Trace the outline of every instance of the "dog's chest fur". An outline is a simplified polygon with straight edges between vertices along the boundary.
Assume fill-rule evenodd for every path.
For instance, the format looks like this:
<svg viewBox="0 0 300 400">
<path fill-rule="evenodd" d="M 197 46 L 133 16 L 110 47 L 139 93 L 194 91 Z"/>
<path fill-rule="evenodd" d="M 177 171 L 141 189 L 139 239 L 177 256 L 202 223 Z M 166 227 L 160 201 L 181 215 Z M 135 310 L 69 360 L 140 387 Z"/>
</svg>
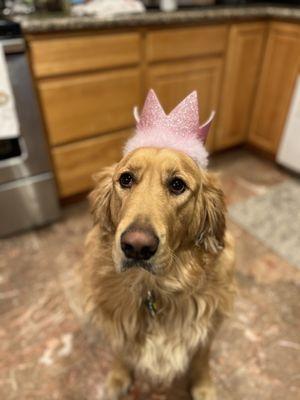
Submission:
<svg viewBox="0 0 300 400">
<path fill-rule="evenodd" d="M 192 356 L 199 345 L 204 342 L 207 335 L 207 329 L 200 326 L 174 326 L 174 330 L 166 328 L 153 323 L 153 327 L 145 334 L 145 338 L 136 361 L 139 370 L 149 376 L 155 381 L 162 381 L 166 383 L 170 382 L 176 375 L 181 374 L 186 370 Z"/>
<path fill-rule="evenodd" d="M 209 324 L 206 314 L 206 308 L 204 300 L 196 297 L 185 297 L 184 300 L 169 301 L 167 306 L 158 309 L 157 315 L 153 316 L 142 301 L 135 317 L 129 313 L 124 312 L 122 316 L 122 328 L 123 326 L 122 338 L 117 345 L 120 344 L 120 350 L 125 348 L 125 356 L 133 367 L 140 373 L 144 374 L 149 378 L 154 381 L 169 383 L 178 375 L 182 374 L 186 370 L 193 355 L 196 350 L 200 345 L 205 343 L 209 329 Z M 130 317 L 131 330 L 137 334 L 130 336 L 130 332 L 126 332 L 126 327 L 129 326 L 128 319 Z M 135 324 L 134 329 L 132 324 Z"/>
</svg>

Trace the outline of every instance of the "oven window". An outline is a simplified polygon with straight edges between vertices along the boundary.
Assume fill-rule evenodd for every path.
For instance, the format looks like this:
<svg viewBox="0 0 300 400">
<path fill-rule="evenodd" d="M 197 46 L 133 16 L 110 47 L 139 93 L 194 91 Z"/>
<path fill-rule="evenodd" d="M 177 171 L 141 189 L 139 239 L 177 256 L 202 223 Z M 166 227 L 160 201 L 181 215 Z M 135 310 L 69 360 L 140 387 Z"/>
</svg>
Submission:
<svg viewBox="0 0 300 400">
<path fill-rule="evenodd" d="M 21 150 L 18 138 L 15 138 L 11 139 L 6 139 L 0 140 L 0 161 L 5 160 L 12 158 L 17 157 L 21 155 Z"/>
</svg>

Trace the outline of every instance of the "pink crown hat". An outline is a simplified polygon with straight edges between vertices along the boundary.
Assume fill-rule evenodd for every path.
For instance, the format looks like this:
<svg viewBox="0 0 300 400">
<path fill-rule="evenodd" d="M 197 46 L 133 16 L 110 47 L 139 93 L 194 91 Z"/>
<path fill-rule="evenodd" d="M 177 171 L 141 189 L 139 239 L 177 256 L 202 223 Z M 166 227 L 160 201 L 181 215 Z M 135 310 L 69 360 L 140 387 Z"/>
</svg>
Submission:
<svg viewBox="0 0 300 400">
<path fill-rule="evenodd" d="M 136 106 L 134 110 L 134 115 L 137 123 L 135 134 L 127 142 L 124 148 L 124 155 L 136 149 L 144 147 L 169 148 L 183 152 L 189 156 L 202 168 L 206 168 L 208 163 L 208 154 L 204 146 L 215 112 L 212 112 L 209 118 L 203 125 L 199 126 L 198 100 L 196 91 L 192 92 L 167 115 L 164 111 L 153 89 L 151 89 L 148 93 L 141 115 L 139 117 Z"/>
</svg>

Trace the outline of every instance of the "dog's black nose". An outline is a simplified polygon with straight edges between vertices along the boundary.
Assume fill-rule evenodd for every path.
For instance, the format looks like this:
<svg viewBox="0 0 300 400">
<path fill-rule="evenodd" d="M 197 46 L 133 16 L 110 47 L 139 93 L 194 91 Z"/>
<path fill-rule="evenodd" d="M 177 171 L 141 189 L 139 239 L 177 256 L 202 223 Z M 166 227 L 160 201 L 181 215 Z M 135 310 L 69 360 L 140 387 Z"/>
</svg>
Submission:
<svg viewBox="0 0 300 400">
<path fill-rule="evenodd" d="M 123 252 L 128 259 L 139 260 L 147 260 L 151 258 L 156 252 L 159 244 L 159 240 L 155 234 L 149 229 L 137 229 L 139 228 L 132 229 L 132 228 L 124 232 L 121 236 L 121 247 Z"/>
</svg>

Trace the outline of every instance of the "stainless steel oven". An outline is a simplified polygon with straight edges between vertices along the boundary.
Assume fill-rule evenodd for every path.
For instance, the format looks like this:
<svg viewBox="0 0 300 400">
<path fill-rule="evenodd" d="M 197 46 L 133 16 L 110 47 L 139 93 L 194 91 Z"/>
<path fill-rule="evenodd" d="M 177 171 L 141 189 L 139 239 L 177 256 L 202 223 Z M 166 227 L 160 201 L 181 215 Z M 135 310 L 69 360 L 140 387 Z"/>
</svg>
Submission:
<svg viewBox="0 0 300 400">
<path fill-rule="evenodd" d="M 11 89 L 14 99 L 16 115 L 18 120 L 19 132 L 14 137 L 10 137 L 10 132 L 6 132 L 8 137 L 0 136 L 0 236 L 2 237 L 24 229 L 39 226 L 57 219 L 59 215 L 59 208 L 56 187 L 53 175 L 44 133 L 43 124 L 26 54 L 24 41 L 19 25 L 0 18 L 0 47 L 5 59 Z M 5 122 L 0 119 L 0 124 Z"/>
</svg>

